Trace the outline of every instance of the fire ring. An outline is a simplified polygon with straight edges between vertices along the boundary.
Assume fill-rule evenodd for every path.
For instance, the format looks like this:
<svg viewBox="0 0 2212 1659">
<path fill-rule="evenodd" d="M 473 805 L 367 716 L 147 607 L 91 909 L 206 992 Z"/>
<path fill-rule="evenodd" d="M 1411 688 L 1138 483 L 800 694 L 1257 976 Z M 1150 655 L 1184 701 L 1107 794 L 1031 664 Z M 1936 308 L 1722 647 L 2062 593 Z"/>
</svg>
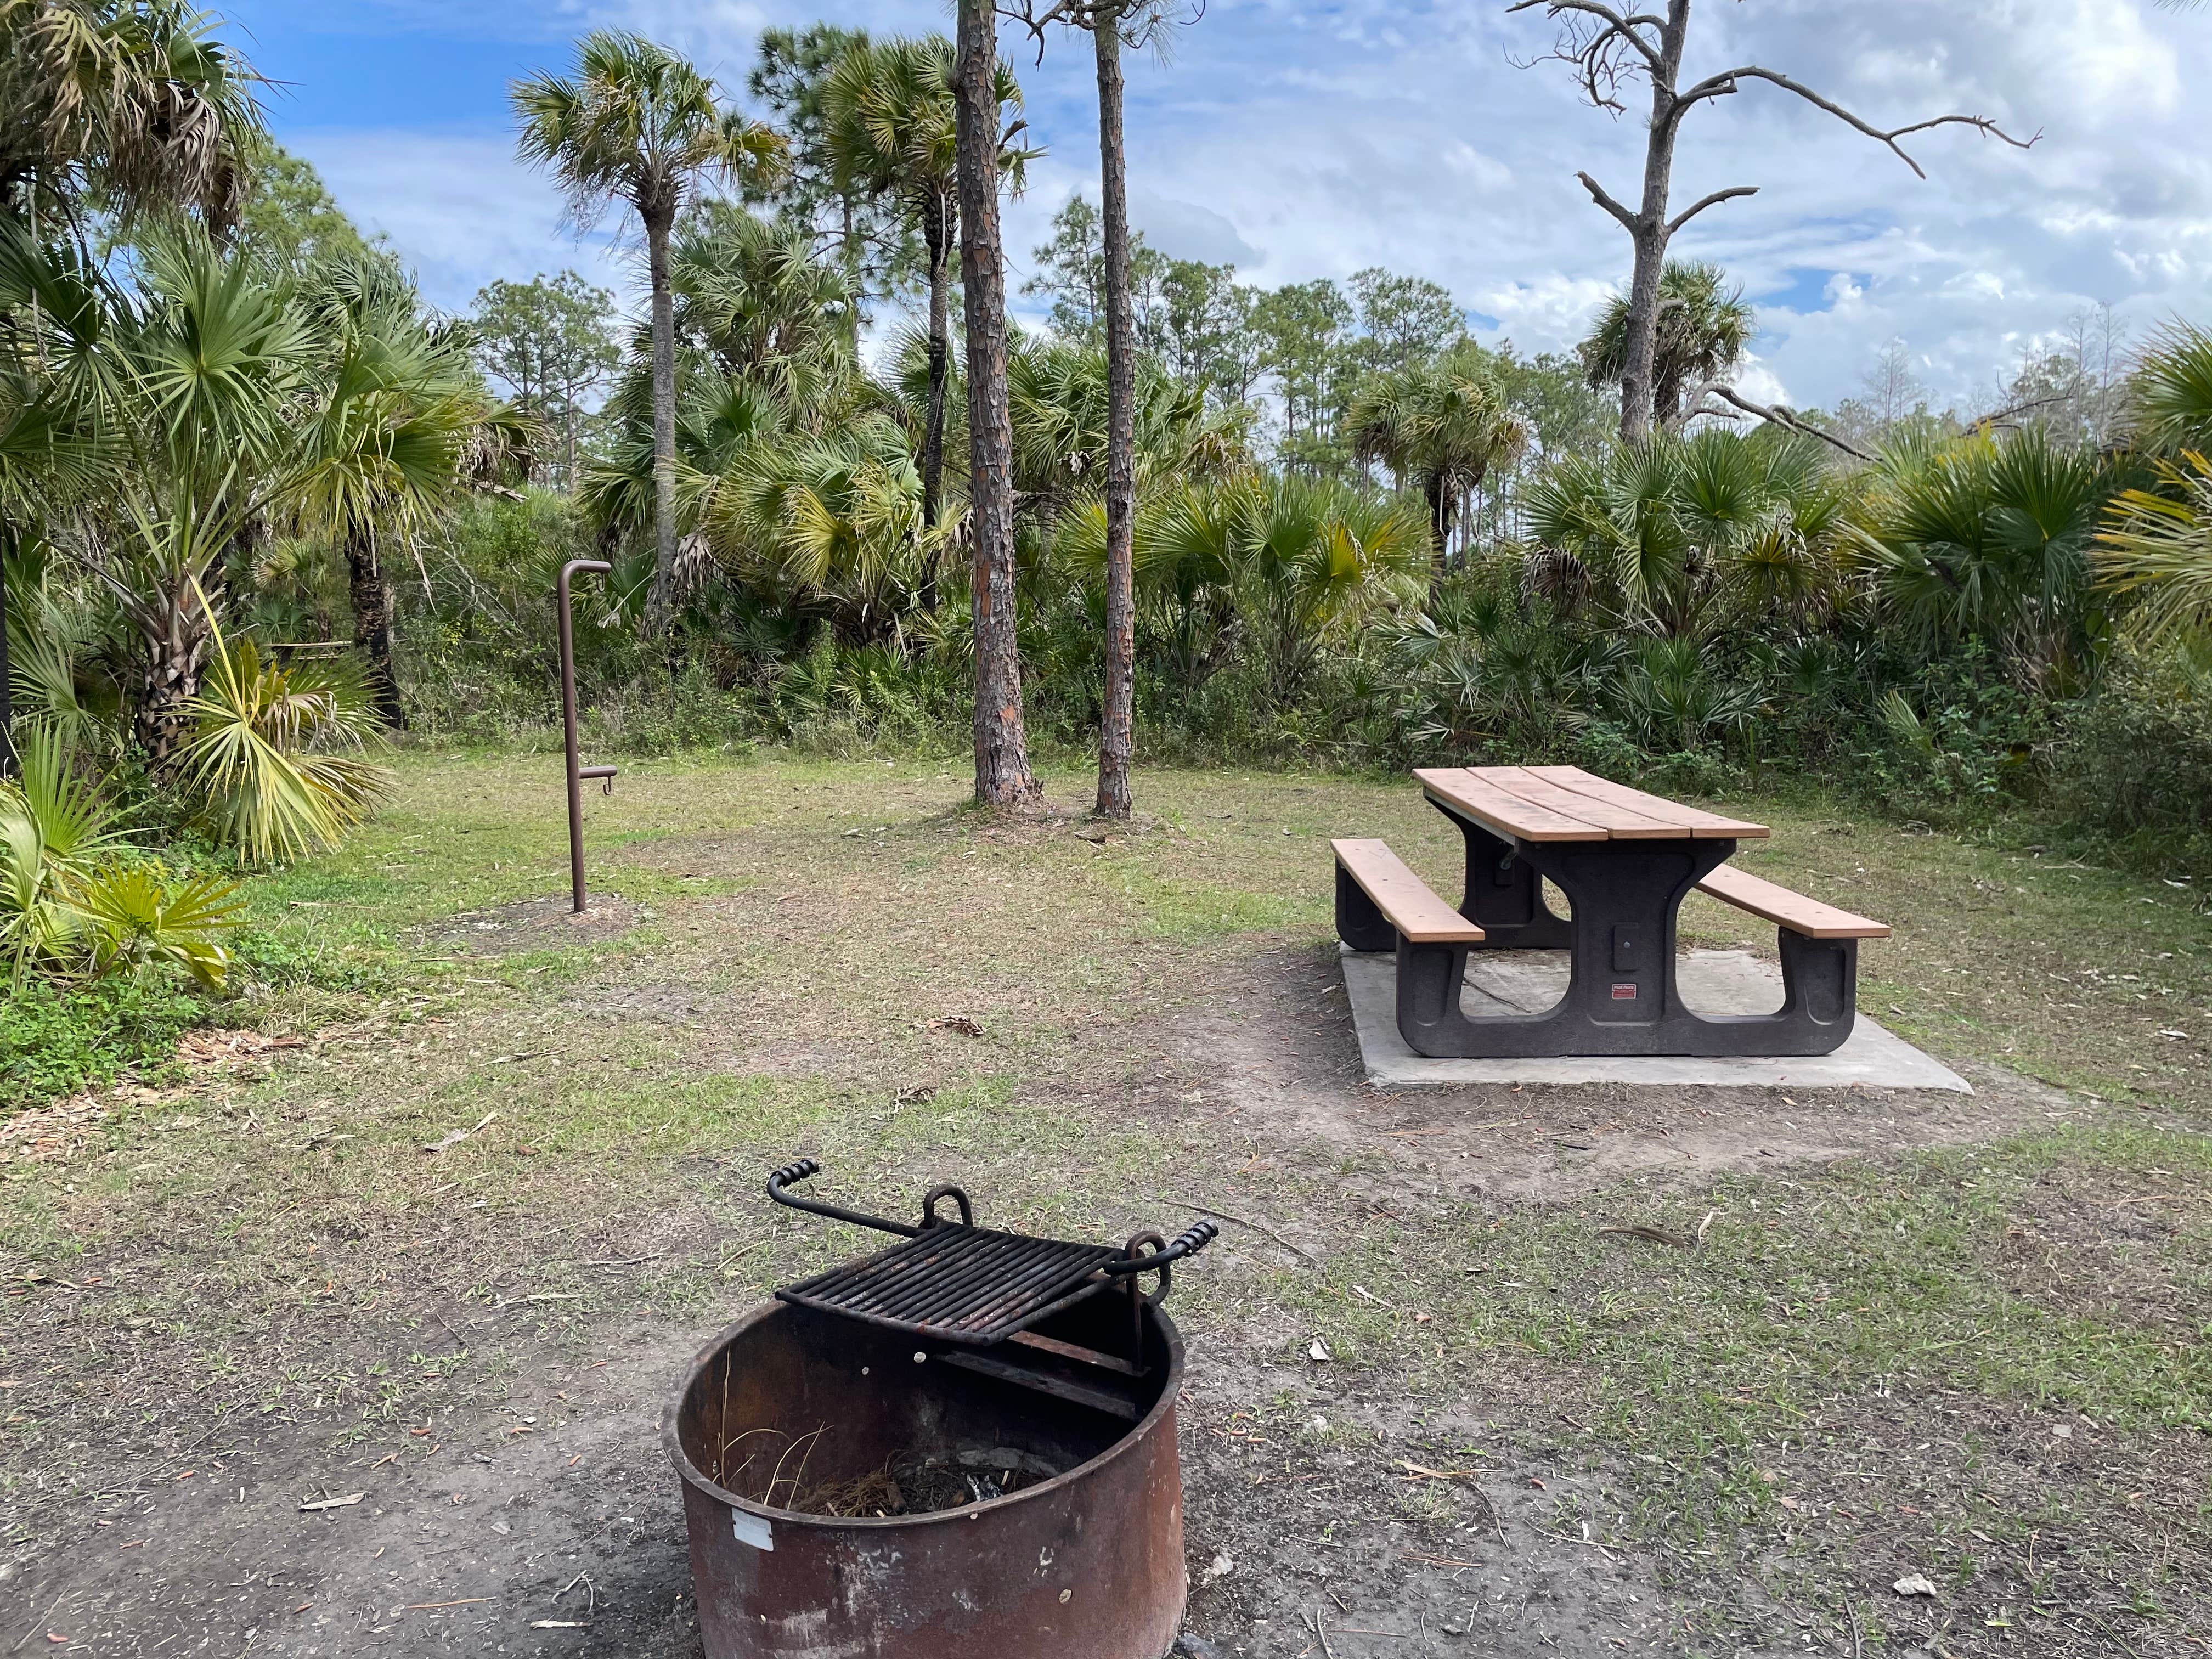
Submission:
<svg viewBox="0 0 2212 1659">
<path fill-rule="evenodd" d="M 973 1368 L 958 1352 L 899 1331 L 783 1301 L 763 1305 L 720 1334 L 695 1359 L 662 1420 L 663 1441 L 681 1480 L 706 1659 L 1163 1659 L 1179 1632 L 1187 1595 L 1176 1411 L 1185 1363 L 1177 1328 L 1156 1304 L 1137 1297 L 1142 1361 L 1124 1391 L 1133 1424 L 1076 1382 L 1055 1393 L 1056 1370 L 1036 1370 L 1019 1382 Z M 1040 1343 L 1091 1352 L 1131 1339 L 1127 1298 L 1102 1295 L 1060 1311 L 1039 1329 Z M 965 1484 L 972 1501 L 919 1513 L 888 1513 L 915 1482 Z"/>
</svg>

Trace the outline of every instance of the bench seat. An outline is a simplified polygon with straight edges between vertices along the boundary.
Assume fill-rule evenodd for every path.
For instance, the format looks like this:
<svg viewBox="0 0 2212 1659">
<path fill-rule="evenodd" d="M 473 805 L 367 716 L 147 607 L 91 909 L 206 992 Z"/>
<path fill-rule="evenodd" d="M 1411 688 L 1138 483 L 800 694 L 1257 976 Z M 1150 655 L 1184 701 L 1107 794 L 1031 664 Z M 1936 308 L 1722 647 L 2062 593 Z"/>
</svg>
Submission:
<svg viewBox="0 0 2212 1659">
<path fill-rule="evenodd" d="M 1338 839 L 1331 842 L 1338 868 L 1355 884 L 1396 935 L 1416 944 L 1471 944 L 1483 941 L 1484 932 L 1438 896 L 1380 839 Z M 1346 941 L 1358 948 L 1389 948 L 1389 945 L 1365 943 L 1346 933 Z M 1367 931 L 1354 927 L 1352 933 Z"/>
<path fill-rule="evenodd" d="M 1885 939 L 1892 936 L 1890 927 L 1805 896 L 1747 872 L 1724 864 L 1714 868 L 1697 884 L 1698 890 L 1809 939 Z"/>
</svg>

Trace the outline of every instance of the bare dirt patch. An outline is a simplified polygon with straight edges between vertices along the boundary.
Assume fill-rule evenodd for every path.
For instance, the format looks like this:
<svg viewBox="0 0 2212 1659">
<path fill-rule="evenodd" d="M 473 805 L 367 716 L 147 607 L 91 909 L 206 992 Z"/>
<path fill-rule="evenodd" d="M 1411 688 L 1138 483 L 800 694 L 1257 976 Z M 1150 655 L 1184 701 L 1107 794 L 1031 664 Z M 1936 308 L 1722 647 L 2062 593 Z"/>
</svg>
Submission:
<svg viewBox="0 0 2212 1659">
<path fill-rule="evenodd" d="M 535 898 L 486 910 L 463 913 L 417 931 L 416 938 L 420 944 L 463 955 L 496 957 L 572 947 L 617 938 L 630 931 L 641 918 L 642 907 L 614 893 L 592 895 L 583 915 L 573 914 L 571 899 L 565 896 Z"/>
</svg>

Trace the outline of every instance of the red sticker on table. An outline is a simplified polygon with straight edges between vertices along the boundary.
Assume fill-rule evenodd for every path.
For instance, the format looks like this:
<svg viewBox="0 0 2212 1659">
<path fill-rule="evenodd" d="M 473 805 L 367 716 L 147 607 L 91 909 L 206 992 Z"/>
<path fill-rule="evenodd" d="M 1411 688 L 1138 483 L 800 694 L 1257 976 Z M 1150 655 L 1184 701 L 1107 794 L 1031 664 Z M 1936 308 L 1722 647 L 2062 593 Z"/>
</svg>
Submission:
<svg viewBox="0 0 2212 1659">
<path fill-rule="evenodd" d="M 1613 983 L 1611 988 L 1611 998 L 1615 1000 L 1635 1000 L 1638 995 L 1638 986 L 1634 983 Z"/>
</svg>

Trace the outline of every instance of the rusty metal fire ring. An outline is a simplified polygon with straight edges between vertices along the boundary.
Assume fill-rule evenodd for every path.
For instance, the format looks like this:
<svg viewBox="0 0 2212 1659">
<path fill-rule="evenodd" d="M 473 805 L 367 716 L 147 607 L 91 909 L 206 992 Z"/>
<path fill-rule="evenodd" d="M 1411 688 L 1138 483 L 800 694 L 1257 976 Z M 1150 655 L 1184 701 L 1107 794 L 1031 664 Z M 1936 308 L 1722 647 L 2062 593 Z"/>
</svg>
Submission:
<svg viewBox="0 0 2212 1659">
<path fill-rule="evenodd" d="M 778 1302 L 762 1305 L 723 1331 L 699 1352 L 661 1418 L 662 1441 L 683 1484 L 703 1649 L 708 1659 L 793 1659 L 833 1652 L 859 1659 L 973 1659 L 980 1650 L 997 1659 L 1163 1659 L 1179 1632 L 1187 1595 L 1176 1411 L 1186 1360 L 1181 1335 L 1165 1311 L 1146 1301 L 1142 1316 L 1160 1389 L 1142 1417 L 1087 1459 L 1032 1486 L 967 1505 L 920 1514 L 847 1518 L 772 1507 L 731 1491 L 704 1474 L 684 1440 L 684 1414 L 719 1369 L 726 1401 L 733 1347 L 776 1335 L 798 1350 L 809 1327 L 835 1329 L 843 1357 L 914 1358 L 914 1340 Z M 1012 1411 L 1055 1409 L 1036 1397 Z M 992 1386 L 962 1372 L 959 1389 Z M 896 1390 L 902 1383 L 888 1374 L 878 1386 Z"/>
</svg>

